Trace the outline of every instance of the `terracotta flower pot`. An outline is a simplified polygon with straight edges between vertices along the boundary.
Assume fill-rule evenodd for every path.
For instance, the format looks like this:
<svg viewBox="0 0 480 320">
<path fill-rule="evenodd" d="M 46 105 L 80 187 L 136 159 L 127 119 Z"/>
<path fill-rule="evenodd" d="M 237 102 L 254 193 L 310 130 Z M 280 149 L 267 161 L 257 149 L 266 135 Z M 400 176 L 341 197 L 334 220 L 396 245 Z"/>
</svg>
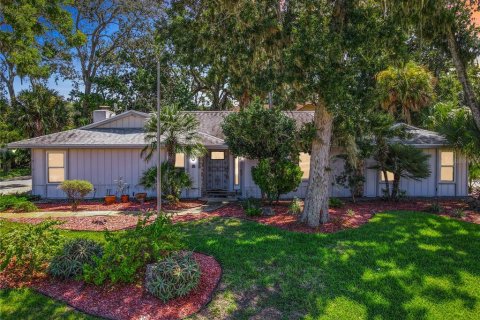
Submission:
<svg viewBox="0 0 480 320">
<path fill-rule="evenodd" d="M 136 193 L 135 195 L 135 199 L 141 203 L 142 203 L 146 200 L 147 194 L 148 193 Z"/>
<path fill-rule="evenodd" d="M 111 205 L 115 203 L 116 201 L 116 196 L 112 195 L 108 195 L 104 197 L 105 203 L 107 205 Z"/>
<path fill-rule="evenodd" d="M 121 202 L 124 203 L 128 203 L 129 201 L 129 195 L 121 195 Z"/>
</svg>

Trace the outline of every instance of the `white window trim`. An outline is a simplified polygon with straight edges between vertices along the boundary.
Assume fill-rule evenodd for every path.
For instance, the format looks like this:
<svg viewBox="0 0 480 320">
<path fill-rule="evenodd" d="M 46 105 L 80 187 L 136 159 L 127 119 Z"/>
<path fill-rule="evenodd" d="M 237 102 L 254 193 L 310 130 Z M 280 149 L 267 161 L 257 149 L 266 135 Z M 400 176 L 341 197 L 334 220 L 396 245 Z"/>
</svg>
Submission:
<svg viewBox="0 0 480 320">
<path fill-rule="evenodd" d="M 50 169 L 48 161 L 50 152 L 51 153 L 63 153 L 64 165 L 64 181 L 69 179 L 68 178 L 67 173 L 68 172 L 67 167 L 67 162 L 68 164 L 67 157 L 67 152 L 63 150 L 47 150 L 46 153 L 45 163 L 46 169 L 46 184 L 49 185 L 57 185 L 61 183 L 62 182 L 50 182 L 49 179 L 49 169 Z M 60 168 L 58 167 L 51 167 L 54 168 Z"/>
<path fill-rule="evenodd" d="M 455 184 L 457 176 L 456 172 L 457 166 L 457 155 L 455 151 L 456 150 L 446 149 L 442 149 L 444 150 L 439 150 L 438 163 L 438 183 L 443 184 Z M 453 169 L 453 180 L 442 180 L 441 173 L 443 167 L 452 167 Z M 453 165 L 442 165 L 442 152 L 452 152 L 453 154 Z"/>
</svg>

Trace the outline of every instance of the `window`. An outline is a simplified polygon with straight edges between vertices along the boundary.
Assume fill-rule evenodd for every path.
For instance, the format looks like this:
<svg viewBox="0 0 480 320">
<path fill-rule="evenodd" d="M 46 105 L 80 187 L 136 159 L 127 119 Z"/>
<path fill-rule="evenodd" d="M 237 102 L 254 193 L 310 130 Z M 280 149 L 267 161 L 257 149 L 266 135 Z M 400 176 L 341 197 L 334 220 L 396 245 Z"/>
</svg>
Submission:
<svg viewBox="0 0 480 320">
<path fill-rule="evenodd" d="M 307 179 L 309 178 L 310 168 L 310 155 L 307 153 L 300 153 L 299 160 L 299 164 L 300 168 L 302 171 L 303 172 L 302 179 Z"/>
<path fill-rule="evenodd" d="M 48 183 L 59 183 L 65 180 L 65 152 L 47 152 L 47 165 Z"/>
<path fill-rule="evenodd" d="M 454 167 L 455 160 L 455 156 L 453 151 L 441 151 L 440 154 L 440 181 L 445 182 L 452 182 L 454 181 L 454 177 L 455 165 Z"/>
<path fill-rule="evenodd" d="M 185 168 L 185 154 L 183 153 L 176 153 L 175 160 L 175 167 L 178 168 Z"/>
<path fill-rule="evenodd" d="M 211 154 L 211 160 L 224 160 L 225 158 L 225 152 L 221 151 L 212 151 Z"/>
<path fill-rule="evenodd" d="M 236 157 L 234 159 L 234 186 L 237 190 L 238 189 L 240 184 L 240 180 L 239 171 L 240 171 L 239 164 L 239 159 L 240 158 Z"/>
<path fill-rule="evenodd" d="M 394 176 L 393 172 L 387 171 L 387 178 L 389 182 L 390 182 L 394 180 Z M 383 172 L 381 170 L 380 173 L 380 180 L 381 182 L 385 182 L 385 177 Z"/>
</svg>

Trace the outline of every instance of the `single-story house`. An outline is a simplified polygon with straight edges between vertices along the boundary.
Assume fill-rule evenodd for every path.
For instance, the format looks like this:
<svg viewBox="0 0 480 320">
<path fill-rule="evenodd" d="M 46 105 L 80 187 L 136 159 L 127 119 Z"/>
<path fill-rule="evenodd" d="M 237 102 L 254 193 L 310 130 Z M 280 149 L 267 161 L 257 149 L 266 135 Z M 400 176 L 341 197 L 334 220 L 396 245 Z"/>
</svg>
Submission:
<svg viewBox="0 0 480 320">
<path fill-rule="evenodd" d="M 108 110 L 96 110 L 94 114 L 94 123 L 83 127 L 8 144 L 8 148 L 30 148 L 32 157 L 32 193 L 45 198 L 64 198 L 64 193 L 57 189 L 58 184 L 66 179 L 82 179 L 90 181 L 96 190 L 89 196 L 99 198 L 109 193 L 115 193 L 115 180 L 121 177 L 130 186 L 129 195 L 146 191 L 138 183 L 143 171 L 156 164 L 154 158 L 147 163 L 141 156 L 141 150 L 146 146 L 144 126 L 151 115 L 132 110 L 116 115 Z M 203 158 L 193 158 L 183 154 L 177 154 L 177 167 L 183 167 L 189 174 L 193 183 L 191 188 L 183 191 L 182 198 L 197 198 L 216 195 L 224 195 L 240 197 L 260 197 L 260 191 L 252 179 L 251 168 L 256 165 L 256 160 L 233 157 L 226 145 L 221 127 L 223 120 L 230 112 L 224 111 L 193 111 L 200 124 L 198 131 L 208 152 Z M 425 197 L 446 196 L 451 197 L 468 195 L 467 180 L 467 160 L 464 155 L 450 148 L 445 138 L 437 133 L 410 126 L 406 126 L 411 138 L 401 141 L 419 148 L 431 156 L 429 160 L 432 174 L 429 178 L 417 181 L 402 178 L 401 189 L 406 191 L 407 196 Z M 364 197 L 381 197 L 384 186 L 383 177 L 378 170 L 370 168 L 376 164 L 372 158 L 365 163 L 365 174 Z M 336 176 L 343 172 L 344 160 L 335 156 L 341 152 L 334 149 L 331 158 L 331 195 L 337 197 L 350 197 L 350 191 L 334 183 Z M 296 191 L 284 197 L 304 197 L 308 182 L 310 158 L 308 154 L 300 154 L 300 165 L 304 173 L 302 182 Z M 291 111 L 284 114 L 294 119 L 299 127 L 313 120 L 313 111 Z M 161 149 L 161 158 L 166 159 L 165 150 Z M 156 194 L 154 190 L 147 190 L 152 195 Z"/>
</svg>

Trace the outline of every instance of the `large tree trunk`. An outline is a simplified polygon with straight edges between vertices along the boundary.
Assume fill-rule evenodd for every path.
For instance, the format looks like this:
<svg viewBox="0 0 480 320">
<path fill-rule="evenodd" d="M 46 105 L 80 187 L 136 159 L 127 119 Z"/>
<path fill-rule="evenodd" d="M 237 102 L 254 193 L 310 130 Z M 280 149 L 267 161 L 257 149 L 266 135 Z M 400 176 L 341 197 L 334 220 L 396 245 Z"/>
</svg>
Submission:
<svg viewBox="0 0 480 320">
<path fill-rule="evenodd" d="M 453 61 L 455 66 L 458 78 L 463 88 L 466 103 L 470 109 L 475 123 L 478 129 L 480 130 L 480 106 L 474 92 L 471 84 L 468 77 L 466 68 L 464 63 L 461 58 L 458 50 L 458 46 L 456 41 L 455 36 L 451 28 L 448 28 L 447 33 L 447 37 L 448 47 Z"/>
<path fill-rule="evenodd" d="M 324 223 L 328 221 L 329 178 L 330 173 L 328 169 L 329 165 L 331 141 L 333 126 L 333 119 L 323 102 L 316 105 L 314 121 L 316 129 L 316 134 L 312 143 L 312 151 L 310 165 L 310 174 L 308 187 L 305 202 L 304 210 L 301 217 L 301 221 L 312 227 L 317 227 L 320 223 Z"/>
</svg>

